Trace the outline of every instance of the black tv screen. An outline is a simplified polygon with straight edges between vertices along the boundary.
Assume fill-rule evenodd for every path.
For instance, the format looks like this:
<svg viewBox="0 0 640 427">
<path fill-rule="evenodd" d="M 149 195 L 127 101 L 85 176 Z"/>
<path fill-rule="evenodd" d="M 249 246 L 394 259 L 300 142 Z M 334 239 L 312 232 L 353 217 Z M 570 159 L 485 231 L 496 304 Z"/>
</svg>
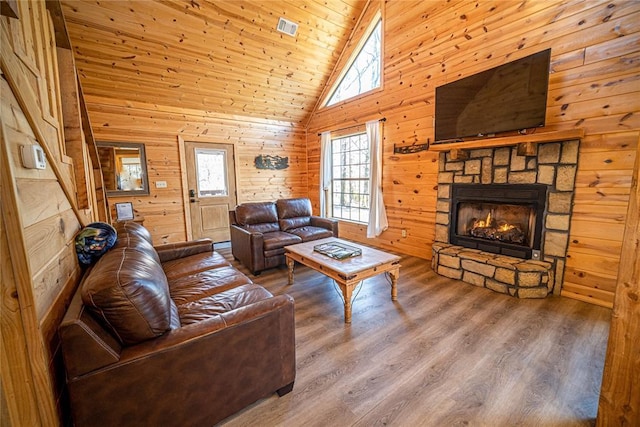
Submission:
<svg viewBox="0 0 640 427">
<path fill-rule="evenodd" d="M 544 126 L 545 122 L 551 48 L 543 51 L 438 87 L 436 89 L 435 122 L 435 141 L 456 140 L 466 137 L 486 136 L 500 132 L 512 131 Z"/>
</svg>

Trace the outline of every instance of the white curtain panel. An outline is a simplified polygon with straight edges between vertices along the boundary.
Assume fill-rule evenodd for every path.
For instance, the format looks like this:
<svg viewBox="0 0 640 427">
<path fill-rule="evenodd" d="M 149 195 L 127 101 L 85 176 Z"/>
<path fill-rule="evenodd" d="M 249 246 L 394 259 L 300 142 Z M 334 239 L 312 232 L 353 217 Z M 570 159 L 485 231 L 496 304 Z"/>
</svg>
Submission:
<svg viewBox="0 0 640 427">
<path fill-rule="evenodd" d="M 321 159 L 320 172 L 320 216 L 325 217 L 329 217 L 328 206 L 329 193 L 331 186 L 331 151 L 330 147 L 331 141 L 331 135 L 330 131 L 321 132 L 321 151 L 320 155 Z"/>
<path fill-rule="evenodd" d="M 382 187 L 382 139 L 381 124 L 379 120 L 366 122 L 366 129 L 370 150 L 370 208 L 369 221 L 367 229 L 367 238 L 377 237 L 388 228 L 388 222 L 383 198 Z"/>
</svg>

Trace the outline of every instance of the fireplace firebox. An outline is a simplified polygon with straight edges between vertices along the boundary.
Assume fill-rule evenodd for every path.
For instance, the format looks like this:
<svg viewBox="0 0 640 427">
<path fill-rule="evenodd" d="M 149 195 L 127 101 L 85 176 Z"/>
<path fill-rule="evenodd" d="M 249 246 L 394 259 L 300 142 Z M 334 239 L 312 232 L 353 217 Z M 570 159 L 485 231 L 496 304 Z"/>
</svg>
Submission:
<svg viewBox="0 0 640 427">
<path fill-rule="evenodd" d="M 487 252 L 527 259 L 539 259 L 540 255 L 543 220 L 547 196 L 547 186 L 540 184 L 492 184 L 488 185 L 472 184 L 452 184 L 449 236 L 450 243 Z"/>
</svg>

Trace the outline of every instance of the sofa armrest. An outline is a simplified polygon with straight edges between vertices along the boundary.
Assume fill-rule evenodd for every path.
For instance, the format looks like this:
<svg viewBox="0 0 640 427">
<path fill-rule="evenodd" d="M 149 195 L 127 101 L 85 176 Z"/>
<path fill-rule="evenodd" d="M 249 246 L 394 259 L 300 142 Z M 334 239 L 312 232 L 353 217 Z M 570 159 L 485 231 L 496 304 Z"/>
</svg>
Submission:
<svg viewBox="0 0 640 427">
<path fill-rule="evenodd" d="M 232 252 L 233 256 L 237 259 L 254 274 L 265 268 L 264 253 L 264 237 L 262 233 L 249 231 L 241 227 L 231 224 L 230 228 Z"/>
<path fill-rule="evenodd" d="M 338 237 L 338 226 L 339 222 L 337 220 L 333 219 L 316 216 L 311 216 L 311 225 L 313 226 L 320 227 L 324 228 L 333 232 L 334 237 Z"/>
<path fill-rule="evenodd" d="M 212 425 L 259 399 L 292 384 L 295 378 L 295 357 L 294 306 L 293 299 L 287 295 L 273 297 L 201 322 L 174 330 L 161 337 L 123 349 L 120 361 L 104 368 L 73 379 L 69 383 L 74 421 L 79 425 Z M 140 405 L 140 396 L 154 404 Z"/>
<path fill-rule="evenodd" d="M 200 253 L 213 251 L 213 240 L 206 238 L 184 242 L 163 244 L 154 247 L 157 252 L 162 263 L 172 260 L 189 256 Z"/>
</svg>

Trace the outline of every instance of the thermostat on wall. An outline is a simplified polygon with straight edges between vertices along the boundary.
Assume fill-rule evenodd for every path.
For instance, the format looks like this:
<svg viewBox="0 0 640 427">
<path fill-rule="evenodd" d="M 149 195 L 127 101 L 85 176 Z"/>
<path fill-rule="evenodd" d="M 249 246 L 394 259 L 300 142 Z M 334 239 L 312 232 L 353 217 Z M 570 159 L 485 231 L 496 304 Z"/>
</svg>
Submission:
<svg viewBox="0 0 640 427">
<path fill-rule="evenodd" d="M 25 145 L 21 146 L 22 159 L 24 167 L 31 169 L 46 169 L 46 162 L 44 152 L 40 146 L 34 144 L 32 145 Z"/>
</svg>

